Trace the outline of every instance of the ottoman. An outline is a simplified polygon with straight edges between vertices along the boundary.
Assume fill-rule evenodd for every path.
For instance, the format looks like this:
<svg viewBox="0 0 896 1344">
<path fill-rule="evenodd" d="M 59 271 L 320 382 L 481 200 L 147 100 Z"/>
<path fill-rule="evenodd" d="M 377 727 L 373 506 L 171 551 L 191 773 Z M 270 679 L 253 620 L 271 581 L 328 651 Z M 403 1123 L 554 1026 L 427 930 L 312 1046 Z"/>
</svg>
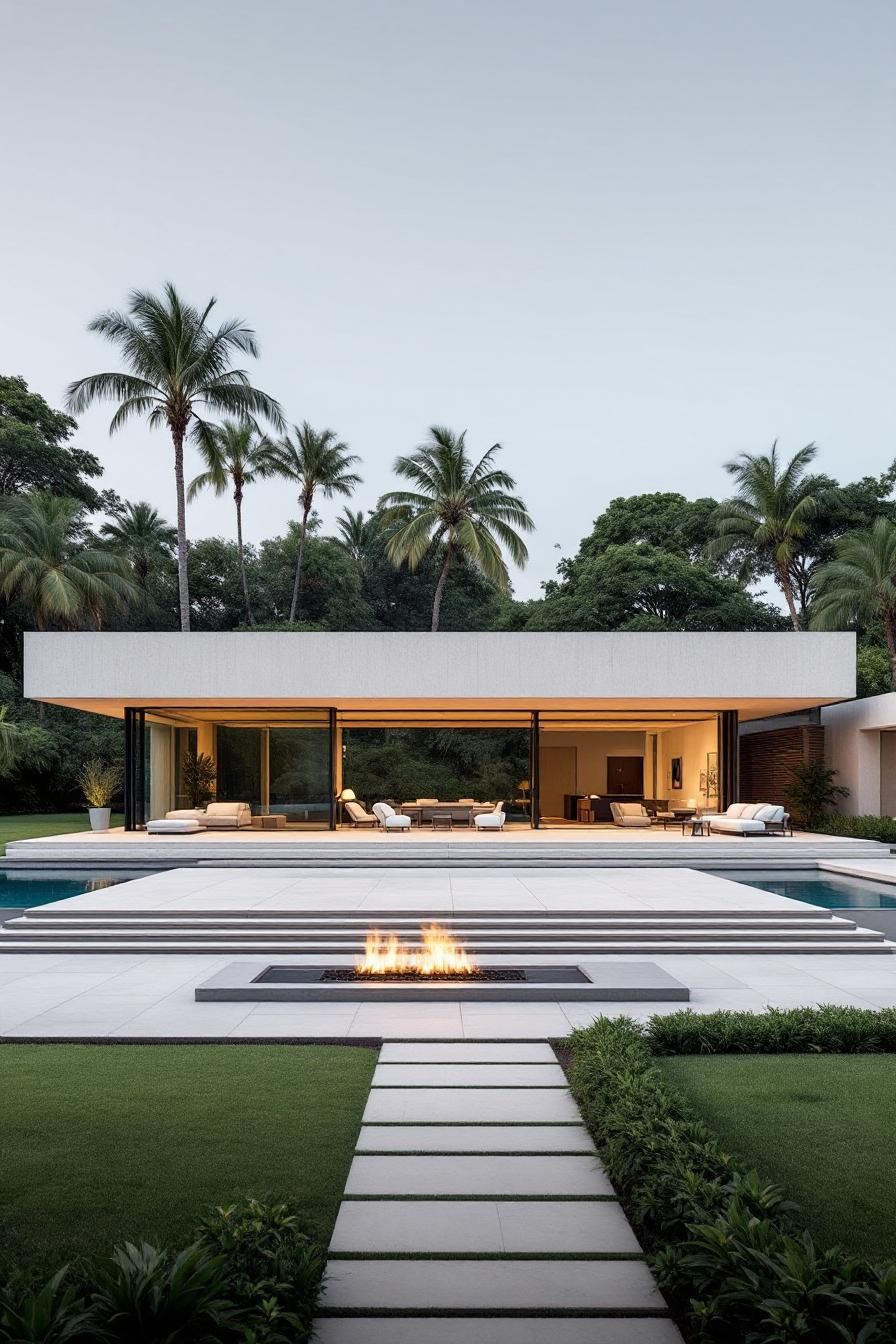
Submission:
<svg viewBox="0 0 896 1344">
<path fill-rule="evenodd" d="M 146 825 L 147 834 L 192 834 L 200 832 L 203 828 L 199 824 L 197 820 L 184 818 L 178 819 L 169 818 L 150 821 Z"/>
</svg>

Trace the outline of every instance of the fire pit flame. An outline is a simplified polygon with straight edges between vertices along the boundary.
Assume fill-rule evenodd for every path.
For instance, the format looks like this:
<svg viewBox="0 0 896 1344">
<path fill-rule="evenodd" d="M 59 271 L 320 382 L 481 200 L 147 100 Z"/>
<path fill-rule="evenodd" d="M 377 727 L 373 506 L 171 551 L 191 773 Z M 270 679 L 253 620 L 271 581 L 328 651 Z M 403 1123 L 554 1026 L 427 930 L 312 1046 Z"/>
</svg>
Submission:
<svg viewBox="0 0 896 1344">
<path fill-rule="evenodd" d="M 356 961 L 356 973 L 371 976 L 384 975 L 459 976 L 474 974 L 478 970 L 477 963 L 447 931 L 437 924 L 421 926 L 422 949 L 412 949 L 403 945 L 395 934 L 384 936 L 375 928 L 366 935 L 364 956 Z"/>
</svg>

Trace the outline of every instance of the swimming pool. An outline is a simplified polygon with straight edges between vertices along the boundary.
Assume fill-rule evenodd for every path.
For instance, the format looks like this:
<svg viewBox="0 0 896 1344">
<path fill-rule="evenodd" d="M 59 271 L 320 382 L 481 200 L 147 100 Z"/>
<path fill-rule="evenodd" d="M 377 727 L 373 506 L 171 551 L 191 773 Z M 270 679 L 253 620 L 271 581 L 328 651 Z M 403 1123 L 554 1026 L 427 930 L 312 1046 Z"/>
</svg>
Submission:
<svg viewBox="0 0 896 1344">
<path fill-rule="evenodd" d="M 713 875 L 726 878 L 769 892 L 804 901 L 830 909 L 896 909 L 896 886 L 847 875 L 836 875 L 818 870 L 795 871 L 769 870 L 727 870 L 714 870 Z"/>
<path fill-rule="evenodd" d="M 0 872 L 0 908 L 18 908 L 35 906 L 91 892 L 97 892 L 133 879 L 150 875 L 150 870 L 142 871 L 51 871 L 29 870 L 31 871 Z"/>
</svg>

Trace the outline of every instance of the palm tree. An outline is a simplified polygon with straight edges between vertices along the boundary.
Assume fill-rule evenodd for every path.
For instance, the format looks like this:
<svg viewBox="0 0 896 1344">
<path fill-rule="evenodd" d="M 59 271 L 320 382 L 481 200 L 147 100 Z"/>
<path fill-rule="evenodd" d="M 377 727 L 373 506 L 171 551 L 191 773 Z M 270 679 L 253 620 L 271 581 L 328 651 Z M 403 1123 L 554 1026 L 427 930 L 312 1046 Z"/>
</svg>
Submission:
<svg viewBox="0 0 896 1344">
<path fill-rule="evenodd" d="M 7 599 L 18 596 L 31 606 L 36 629 L 41 630 L 51 623 L 71 628 L 90 622 L 99 629 L 107 612 L 137 598 L 138 593 L 124 557 L 107 549 L 81 545 L 79 521 L 83 506 L 79 501 L 37 492 L 19 497 L 8 505 L 0 517 L 0 590 Z"/>
<path fill-rule="evenodd" d="M 336 542 L 351 557 L 360 577 L 365 573 L 368 554 L 377 531 L 376 523 L 374 517 L 366 517 L 361 510 L 353 511 L 346 506 L 336 521 L 337 535 Z"/>
<path fill-rule="evenodd" d="M 287 435 L 269 451 L 272 470 L 295 483 L 298 487 L 301 516 L 298 551 L 289 620 L 294 623 L 299 600 L 303 562 L 309 522 L 315 496 L 318 491 L 327 499 L 337 495 L 350 496 L 354 487 L 361 483 L 361 477 L 350 469 L 361 459 L 349 451 L 348 445 L 338 440 L 334 430 L 315 431 L 306 420 L 301 426 L 293 425 L 293 437 Z"/>
<path fill-rule="evenodd" d="M 741 577 L 748 577 L 753 559 L 770 568 L 784 596 L 794 631 L 802 629 L 796 605 L 792 567 L 809 524 L 819 507 L 819 498 L 808 489 L 807 472 L 818 451 L 814 443 L 807 444 L 785 464 L 780 459 L 775 440 L 768 455 L 743 454 L 725 464 L 725 469 L 735 480 L 739 493 L 720 504 L 712 519 L 717 535 L 707 548 L 710 558 L 717 558 L 743 547 L 748 553 L 741 571 Z"/>
<path fill-rule="evenodd" d="M 142 590 L 146 595 L 149 578 L 160 559 L 173 553 L 177 538 L 176 529 L 165 521 L 157 510 L 147 501 L 125 503 L 115 511 L 111 519 L 100 527 L 101 538 L 113 549 L 126 556 Z"/>
<path fill-rule="evenodd" d="M 465 431 L 459 435 L 440 425 L 429 429 L 430 439 L 411 454 L 397 458 L 393 468 L 398 475 L 415 483 L 416 491 L 391 491 L 380 499 L 384 525 L 393 529 L 387 540 L 387 552 L 396 568 L 406 561 L 413 572 L 430 549 L 441 548 L 442 562 L 433 600 L 431 630 L 438 631 L 442 596 L 452 563 L 459 557 L 476 567 L 503 592 L 509 588 L 510 578 L 502 553 L 502 546 L 517 566 L 525 565 L 529 552 L 517 529 L 530 533 L 535 526 L 522 499 L 513 493 L 517 482 L 507 473 L 492 465 L 502 445 L 495 443 L 475 465 L 466 453 Z"/>
<path fill-rule="evenodd" d="M 878 517 L 869 530 L 845 534 L 836 544 L 834 558 L 818 570 L 815 576 L 815 599 L 811 608 L 810 627 L 819 630 L 841 629 L 876 618 L 882 621 L 890 662 L 892 688 L 896 691 L 896 525 L 885 517 Z"/>
<path fill-rule="evenodd" d="M 245 370 L 231 366 L 234 353 L 258 356 L 255 332 L 239 319 L 230 319 L 214 329 L 208 323 L 216 300 L 212 299 L 200 310 L 185 302 L 170 282 L 161 297 L 141 290 L 130 293 L 127 312 L 107 311 L 95 318 L 87 328 L 108 338 L 119 349 L 128 371 L 99 373 L 73 382 L 67 390 L 67 407 L 76 416 L 98 401 L 112 400 L 120 402 L 109 427 L 112 434 L 134 416 L 145 416 L 151 429 L 167 425 L 173 442 L 177 504 L 178 574 L 181 630 L 190 631 L 183 451 L 187 435 L 200 444 L 208 439 L 210 427 L 203 418 L 205 412 L 265 418 L 278 428 L 284 423 L 278 402 L 252 386 Z"/>
<path fill-rule="evenodd" d="M 190 483 L 186 499 L 191 502 L 204 488 L 211 488 L 219 497 L 231 487 L 236 510 L 236 521 L 240 571 L 248 623 L 255 624 L 251 606 L 245 561 L 242 525 L 242 505 L 245 487 L 261 477 L 272 473 L 271 444 L 260 433 L 256 425 L 246 420 L 238 422 L 229 420 L 220 426 L 215 426 L 198 446 L 207 468 Z"/>
</svg>

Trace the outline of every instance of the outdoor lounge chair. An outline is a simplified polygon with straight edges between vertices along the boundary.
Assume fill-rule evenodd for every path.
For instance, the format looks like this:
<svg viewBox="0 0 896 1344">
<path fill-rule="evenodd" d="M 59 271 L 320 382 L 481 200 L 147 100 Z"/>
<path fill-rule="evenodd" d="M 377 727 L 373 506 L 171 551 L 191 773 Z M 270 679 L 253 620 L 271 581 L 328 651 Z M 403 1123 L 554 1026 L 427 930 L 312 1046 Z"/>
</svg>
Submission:
<svg viewBox="0 0 896 1344">
<path fill-rule="evenodd" d="M 506 820 L 503 801 L 499 801 L 491 811 L 474 815 L 473 824 L 477 830 L 502 830 Z"/>
<path fill-rule="evenodd" d="M 396 813 L 395 809 L 385 802 L 378 802 L 373 805 L 372 810 L 386 832 L 393 831 L 402 831 L 409 830 L 411 826 L 411 817 Z"/>
<path fill-rule="evenodd" d="M 376 814 L 366 812 L 361 804 L 355 800 L 345 800 L 343 804 L 352 827 L 375 826 L 379 824 Z"/>
<path fill-rule="evenodd" d="M 753 804 L 736 803 L 731 805 L 724 814 L 704 817 L 704 821 L 708 821 L 711 832 L 722 834 L 735 834 L 745 836 L 753 834 L 785 833 L 790 827 L 790 818 L 784 807 L 761 803 Z"/>
<path fill-rule="evenodd" d="M 627 803 L 611 802 L 610 807 L 612 817 L 615 825 L 626 828 L 649 828 L 651 824 L 651 817 L 642 804 L 638 803 Z"/>
<path fill-rule="evenodd" d="M 165 819 L 170 821 L 195 820 L 201 829 L 240 829 L 252 826 L 252 816 L 249 804 L 242 802 L 211 802 L 203 809 L 179 809 L 166 812 Z"/>
</svg>

